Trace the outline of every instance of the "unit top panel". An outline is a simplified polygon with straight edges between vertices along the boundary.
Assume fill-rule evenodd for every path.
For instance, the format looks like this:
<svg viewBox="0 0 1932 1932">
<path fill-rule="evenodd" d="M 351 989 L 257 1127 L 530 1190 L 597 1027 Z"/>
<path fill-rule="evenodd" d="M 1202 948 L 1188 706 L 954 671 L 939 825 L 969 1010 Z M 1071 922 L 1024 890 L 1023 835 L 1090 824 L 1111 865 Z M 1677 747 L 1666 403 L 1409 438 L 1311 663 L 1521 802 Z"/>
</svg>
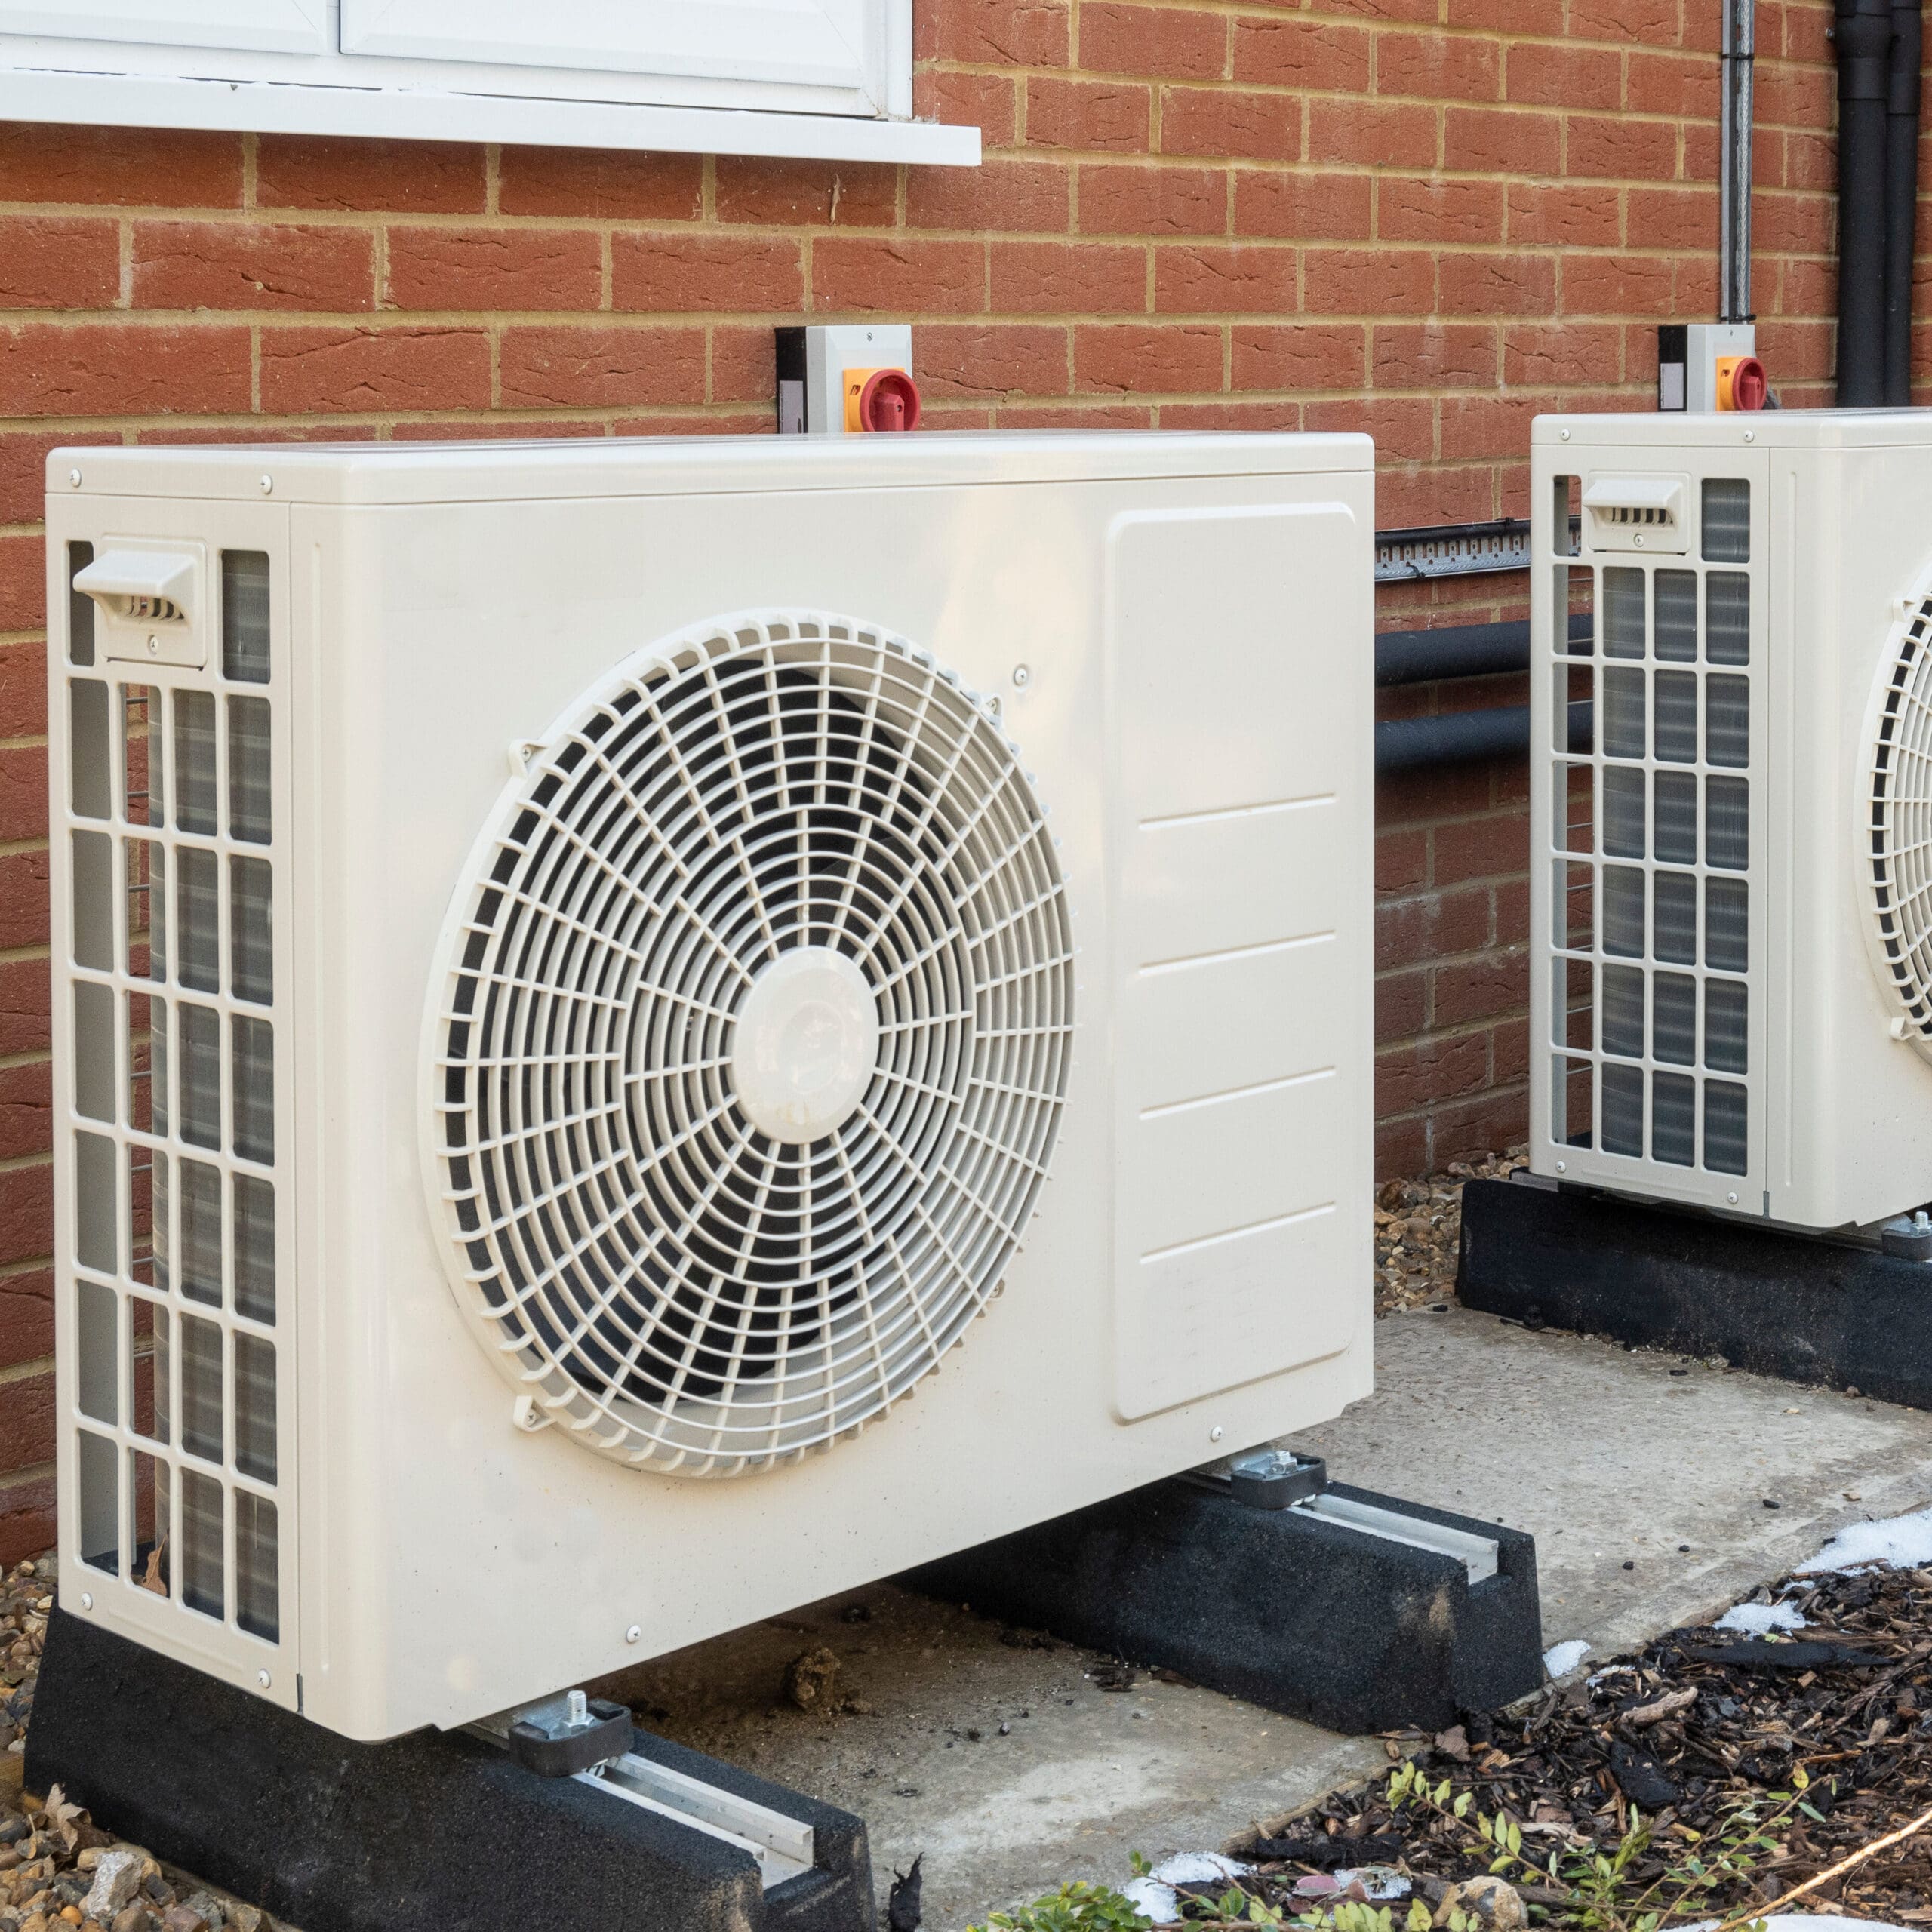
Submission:
<svg viewBox="0 0 1932 1932">
<path fill-rule="evenodd" d="M 1374 445 L 1365 435 L 981 431 L 832 438 L 755 436 L 209 447 L 57 448 L 48 457 L 48 488 L 53 496 L 131 495 L 260 500 L 267 490 L 274 501 L 358 505 L 823 489 L 898 489 L 977 485 L 1370 473 Z"/>
<path fill-rule="evenodd" d="M 1542 416 L 1534 420 L 1532 443 L 1537 450 L 1558 448 L 1565 443 L 1600 448 L 1670 447 L 1727 450 L 1745 447 L 1769 450 L 1932 448 L 1932 409 L 1802 410 L 1701 414 L 1643 412 Z"/>
</svg>

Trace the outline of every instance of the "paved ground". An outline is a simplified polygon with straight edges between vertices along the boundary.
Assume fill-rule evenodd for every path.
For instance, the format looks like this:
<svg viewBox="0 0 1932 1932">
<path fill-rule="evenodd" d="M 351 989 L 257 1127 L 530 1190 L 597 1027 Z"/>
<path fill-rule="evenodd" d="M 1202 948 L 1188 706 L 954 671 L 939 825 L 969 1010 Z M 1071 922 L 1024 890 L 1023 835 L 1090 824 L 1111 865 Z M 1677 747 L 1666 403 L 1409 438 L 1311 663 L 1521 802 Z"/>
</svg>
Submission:
<svg viewBox="0 0 1932 1932">
<path fill-rule="evenodd" d="M 1385 1761 L 1379 1743 L 1338 1737 L 1207 1692 L 1146 1681 L 1122 1694 L 1090 1681 L 1083 1653 L 1010 1647 L 996 1627 L 883 1586 L 660 1660 L 621 1680 L 635 1700 L 657 1708 L 651 1727 L 860 1811 L 868 1819 L 880 1882 L 924 1852 L 927 1926 L 949 1932 L 1072 1875 L 1124 1880 L 1130 1853 L 1204 1848 Z M 1581 1638 L 1601 1655 L 1724 1604 L 1802 1559 L 1844 1522 L 1932 1503 L 1932 1417 L 1564 1336 L 1531 1334 L 1458 1309 L 1392 1316 L 1378 1326 L 1378 1393 L 1340 1420 L 1306 1437 L 1340 1479 L 1531 1530 L 1538 1539 L 1546 1643 Z M 778 1687 L 788 1662 L 820 1644 L 838 1652 L 846 1687 L 869 1710 L 821 1718 L 783 1706 Z"/>
</svg>

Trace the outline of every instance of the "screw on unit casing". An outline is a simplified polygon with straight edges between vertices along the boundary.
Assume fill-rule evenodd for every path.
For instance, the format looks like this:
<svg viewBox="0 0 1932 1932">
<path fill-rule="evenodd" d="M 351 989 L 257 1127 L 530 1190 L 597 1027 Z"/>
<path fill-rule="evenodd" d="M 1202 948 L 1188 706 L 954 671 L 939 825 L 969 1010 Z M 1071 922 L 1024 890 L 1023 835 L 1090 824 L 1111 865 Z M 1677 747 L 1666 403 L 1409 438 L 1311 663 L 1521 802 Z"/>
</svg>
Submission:
<svg viewBox="0 0 1932 1932">
<path fill-rule="evenodd" d="M 273 481 L 272 475 L 265 473 L 260 478 L 260 486 L 262 492 L 264 495 L 272 493 Z"/>
<path fill-rule="evenodd" d="M 1012 682 L 1017 688 L 1024 688 L 1030 683 L 1030 668 L 1025 663 L 1015 666 L 1012 673 Z"/>
<path fill-rule="evenodd" d="M 641 1635 L 641 1627 L 634 1623 L 628 1626 L 624 1634 L 626 1643 L 634 1645 L 639 1641 Z"/>
<path fill-rule="evenodd" d="M 272 1687 L 272 1676 L 269 1669 L 264 1668 L 258 1670 L 257 1680 L 259 1686 L 265 1690 Z"/>
<path fill-rule="evenodd" d="M 82 472 L 78 469 L 71 469 L 68 473 L 68 479 L 70 487 L 77 488 L 80 487 L 82 482 Z"/>
<path fill-rule="evenodd" d="M 1209 1432 L 1211 1442 L 1219 1442 L 1223 1438 L 1224 1432 L 1221 1426 L 1217 1425 L 1211 1428 Z"/>
<path fill-rule="evenodd" d="M 91 1592 L 83 1592 L 79 1598 L 80 1606 L 83 1611 L 91 1611 L 94 1606 L 94 1600 Z"/>
</svg>

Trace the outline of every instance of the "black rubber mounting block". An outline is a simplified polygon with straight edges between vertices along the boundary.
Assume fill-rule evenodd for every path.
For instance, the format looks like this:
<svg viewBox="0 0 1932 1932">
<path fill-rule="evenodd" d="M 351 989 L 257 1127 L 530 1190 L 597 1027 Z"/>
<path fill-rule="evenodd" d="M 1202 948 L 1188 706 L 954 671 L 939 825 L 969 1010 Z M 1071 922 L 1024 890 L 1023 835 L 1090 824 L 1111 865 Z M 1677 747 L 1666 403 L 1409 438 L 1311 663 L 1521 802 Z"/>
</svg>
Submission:
<svg viewBox="0 0 1932 1932">
<path fill-rule="evenodd" d="M 1932 1409 L 1932 1264 L 1690 1211 L 1654 1207 L 1614 1196 L 1491 1180 L 1471 1180 L 1463 1190 L 1458 1293 L 1465 1306 L 1541 1327 L 1576 1331 L 1700 1358 L 1721 1358 L 1737 1367 L 1796 1382 L 1848 1389 L 1900 1405 Z"/>
<path fill-rule="evenodd" d="M 1453 1724 L 1463 1712 L 1493 1710 L 1544 1682 L 1534 1538 L 1521 1532 L 1335 1484 L 1325 1493 L 1490 1540 L 1496 1546 L 1496 1574 L 1475 1583 L 1460 1557 L 1367 1534 L 1300 1508 L 1260 1510 L 1184 1477 L 1162 1481 L 923 1567 L 897 1580 L 919 1591 L 1146 1666 L 1163 1666 L 1194 1682 L 1346 1733 Z"/>
<path fill-rule="evenodd" d="M 872 1932 L 875 1915 L 866 1829 L 860 1819 L 641 1732 L 632 1746 L 640 1754 L 813 1826 L 816 1869 L 764 1892 L 750 1853 L 571 1778 L 548 1778 L 521 1768 L 504 1751 L 463 1734 L 420 1733 L 379 1744 L 356 1743 L 58 1609 L 47 1632 L 25 1766 L 29 1786 L 42 1793 L 57 1782 L 106 1827 L 310 1932 L 493 1932 L 519 1926 L 595 1926 L 601 1932 Z"/>
</svg>

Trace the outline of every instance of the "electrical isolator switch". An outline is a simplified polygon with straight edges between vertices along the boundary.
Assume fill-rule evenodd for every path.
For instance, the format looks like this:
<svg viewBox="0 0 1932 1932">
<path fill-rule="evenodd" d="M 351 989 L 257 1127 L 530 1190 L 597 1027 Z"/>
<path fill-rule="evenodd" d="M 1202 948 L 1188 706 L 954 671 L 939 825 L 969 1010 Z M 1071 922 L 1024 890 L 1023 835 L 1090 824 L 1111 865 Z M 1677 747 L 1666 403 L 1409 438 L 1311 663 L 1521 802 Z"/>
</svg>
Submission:
<svg viewBox="0 0 1932 1932">
<path fill-rule="evenodd" d="M 916 428 L 921 415 L 921 401 L 917 386 L 906 370 L 897 367 L 846 370 L 843 388 L 846 430 L 849 432 L 908 432 Z"/>
<path fill-rule="evenodd" d="M 1716 408 L 1719 411 L 1758 411 L 1764 408 L 1769 386 L 1762 365 L 1754 355 L 1719 355 L 1715 364 Z"/>
</svg>

